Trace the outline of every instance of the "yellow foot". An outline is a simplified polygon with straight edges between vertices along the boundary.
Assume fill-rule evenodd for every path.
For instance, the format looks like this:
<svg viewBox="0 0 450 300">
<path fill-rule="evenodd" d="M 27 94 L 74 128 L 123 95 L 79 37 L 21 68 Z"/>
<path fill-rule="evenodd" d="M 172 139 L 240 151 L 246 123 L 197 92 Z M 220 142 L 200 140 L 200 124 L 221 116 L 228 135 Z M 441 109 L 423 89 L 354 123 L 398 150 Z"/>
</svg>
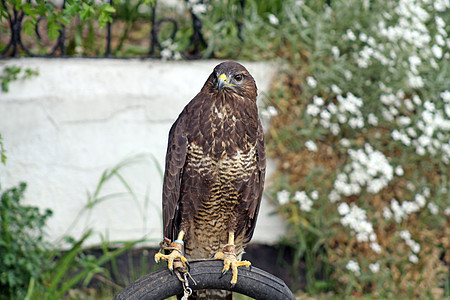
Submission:
<svg viewBox="0 0 450 300">
<path fill-rule="evenodd" d="M 234 286 L 237 282 L 238 274 L 238 270 L 237 268 L 241 266 L 250 267 L 251 263 L 248 261 L 238 261 L 236 255 L 234 251 L 234 245 L 232 251 L 226 251 L 226 248 L 230 246 L 231 245 L 229 245 L 224 248 L 224 252 L 219 252 L 214 255 L 214 259 L 219 259 L 224 261 L 224 266 L 222 272 L 223 275 L 227 273 L 231 266 L 232 274 L 232 280 L 229 282 Z"/>
<path fill-rule="evenodd" d="M 176 242 L 172 242 L 168 247 L 161 247 L 165 250 L 172 250 L 171 254 L 166 255 L 161 253 L 161 251 L 155 254 L 154 258 L 156 263 L 157 263 L 161 260 L 166 260 L 168 263 L 168 268 L 171 273 L 173 273 L 174 265 L 176 269 L 180 269 L 188 270 L 189 268 L 189 264 L 187 260 L 182 254 L 182 250 L 181 250 L 183 246 L 181 243 Z"/>
</svg>

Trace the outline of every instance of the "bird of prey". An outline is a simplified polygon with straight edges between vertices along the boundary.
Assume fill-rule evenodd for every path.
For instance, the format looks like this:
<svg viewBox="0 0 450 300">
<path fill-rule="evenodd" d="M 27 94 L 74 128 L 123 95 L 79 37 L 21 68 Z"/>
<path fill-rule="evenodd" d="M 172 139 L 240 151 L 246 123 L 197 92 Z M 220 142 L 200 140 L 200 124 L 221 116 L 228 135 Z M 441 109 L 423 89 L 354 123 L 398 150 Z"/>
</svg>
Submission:
<svg viewBox="0 0 450 300">
<path fill-rule="evenodd" d="M 256 99 L 257 95 L 257 87 L 254 79 L 244 66 L 236 62 L 226 61 L 216 66 L 199 93 L 187 104 L 170 130 L 166 159 L 163 190 L 163 222 L 164 236 L 170 245 L 167 249 L 173 250 L 167 256 L 160 252 L 155 255 L 155 260 L 167 260 L 169 270 L 173 270 L 174 262 L 185 265 L 187 260 L 212 258 L 224 260 L 223 273 L 232 270 L 231 286 L 237 282 L 239 266 L 251 266 L 249 261 L 240 261 L 245 246 L 251 240 L 255 227 L 263 190 L 265 174 L 265 150 L 263 129 L 258 114 Z"/>
</svg>

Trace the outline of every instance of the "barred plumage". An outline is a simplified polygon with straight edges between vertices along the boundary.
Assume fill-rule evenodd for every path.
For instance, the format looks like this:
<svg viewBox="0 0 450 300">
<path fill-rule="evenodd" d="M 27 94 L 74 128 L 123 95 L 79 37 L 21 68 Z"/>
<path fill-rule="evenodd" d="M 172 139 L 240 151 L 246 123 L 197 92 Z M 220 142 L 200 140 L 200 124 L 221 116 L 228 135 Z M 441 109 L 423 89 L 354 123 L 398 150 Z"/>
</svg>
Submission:
<svg viewBox="0 0 450 300">
<path fill-rule="evenodd" d="M 185 254 L 187 258 L 207 258 L 229 244 L 230 232 L 235 246 L 235 252 L 238 256 L 252 237 L 255 226 L 264 184 L 265 164 L 264 135 L 258 115 L 256 102 L 257 90 L 254 79 L 243 66 L 235 62 L 223 62 L 216 67 L 201 90 L 184 109 L 170 130 L 163 190 L 163 210 L 164 236 L 173 241 L 182 230 L 185 246 Z M 223 78 L 228 81 L 225 86 Z"/>
</svg>

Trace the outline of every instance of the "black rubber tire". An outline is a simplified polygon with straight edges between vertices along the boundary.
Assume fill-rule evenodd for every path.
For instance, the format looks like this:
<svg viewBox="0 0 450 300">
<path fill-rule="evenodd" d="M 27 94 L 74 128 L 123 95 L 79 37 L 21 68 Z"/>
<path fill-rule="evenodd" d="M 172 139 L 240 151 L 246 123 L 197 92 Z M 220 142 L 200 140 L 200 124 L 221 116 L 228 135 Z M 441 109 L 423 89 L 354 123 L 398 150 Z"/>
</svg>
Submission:
<svg viewBox="0 0 450 300">
<path fill-rule="evenodd" d="M 197 283 L 196 286 L 189 278 L 189 285 L 193 290 L 206 289 L 219 289 L 233 291 L 257 299 L 296 299 L 283 280 L 255 267 L 250 268 L 240 267 L 239 270 L 237 283 L 233 288 L 230 283 L 231 279 L 231 270 L 225 275 L 221 277 L 221 273 L 223 266 L 223 261 L 215 260 L 203 261 L 191 262 L 190 273 Z M 139 279 L 126 287 L 117 294 L 114 299 L 120 300 L 125 299 L 129 300 L 146 299 L 152 300 L 163 299 L 183 293 L 182 284 L 175 275 L 171 275 L 167 268 L 153 272 Z"/>
</svg>

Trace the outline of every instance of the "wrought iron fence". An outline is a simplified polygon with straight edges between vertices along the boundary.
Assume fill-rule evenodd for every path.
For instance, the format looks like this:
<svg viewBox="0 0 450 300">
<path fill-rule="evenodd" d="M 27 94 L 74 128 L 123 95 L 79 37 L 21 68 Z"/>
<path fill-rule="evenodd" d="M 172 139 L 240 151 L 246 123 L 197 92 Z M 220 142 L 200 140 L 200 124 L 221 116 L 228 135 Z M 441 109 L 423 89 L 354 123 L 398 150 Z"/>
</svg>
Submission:
<svg viewBox="0 0 450 300">
<path fill-rule="evenodd" d="M 61 24 L 58 37 L 48 49 L 50 49 L 44 52 L 36 53 L 28 46 L 23 41 L 25 12 L 14 7 L 9 7 L 8 15 L 9 39 L 6 43 L 6 47 L 0 50 L 0 58 L 14 57 L 18 57 L 23 54 L 32 57 L 67 57 L 67 45 L 66 26 Z M 161 57 L 161 52 L 163 49 L 160 39 L 160 30 L 163 24 L 168 23 L 172 24 L 172 31 L 169 37 L 174 40 L 179 28 L 178 22 L 173 18 L 167 17 L 159 18 L 158 5 L 157 1 L 152 3 L 150 21 L 151 27 L 149 39 L 150 43 L 148 47 L 148 52 L 140 56 L 156 58 Z M 192 19 L 192 34 L 190 38 L 189 44 L 185 50 L 181 52 L 185 59 L 196 59 L 202 57 L 201 50 L 206 48 L 207 44 L 202 32 L 202 21 L 195 13 L 192 7 L 189 7 L 189 14 Z M 112 50 L 112 26 L 115 20 L 113 15 L 113 22 L 108 22 L 106 26 L 105 47 L 103 57 L 117 57 Z M 45 20 L 42 16 L 37 22 L 36 28 L 34 32 L 37 39 L 41 41 L 42 35 L 39 29 L 39 23 Z M 241 28 L 242 24 L 236 20 L 240 39 Z M 240 1 L 242 11 L 245 5 L 245 0 Z M 60 9 L 64 9 L 66 5 L 66 0 L 64 0 Z M 5 0 L 1 0 L 3 7 L 7 7 Z M 109 0 L 110 5 L 113 5 L 113 0 Z"/>
</svg>

